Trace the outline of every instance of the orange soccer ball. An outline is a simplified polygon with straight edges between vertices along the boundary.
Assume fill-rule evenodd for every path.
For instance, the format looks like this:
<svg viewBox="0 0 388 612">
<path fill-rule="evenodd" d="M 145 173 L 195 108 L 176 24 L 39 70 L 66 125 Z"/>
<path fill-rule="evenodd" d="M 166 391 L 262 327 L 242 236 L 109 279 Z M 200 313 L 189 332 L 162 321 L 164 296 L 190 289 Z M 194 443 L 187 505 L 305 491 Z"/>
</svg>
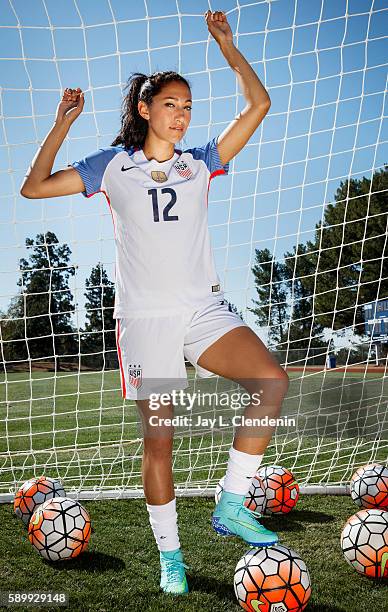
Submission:
<svg viewBox="0 0 388 612">
<path fill-rule="evenodd" d="M 342 532 L 341 537 L 341 547 L 346 560 L 357 572 L 372 578 L 384 578 L 388 579 L 388 511 L 380 509 L 364 509 L 359 511 L 348 519 Z"/>
<path fill-rule="evenodd" d="M 350 491 L 352 499 L 359 506 L 365 508 L 373 508 L 388 509 L 388 467 L 377 463 L 372 463 L 358 468 L 352 477 L 350 484 Z"/>
<path fill-rule="evenodd" d="M 252 484 L 257 480 L 256 488 L 259 484 L 265 495 L 264 499 L 260 498 L 260 506 L 256 509 L 263 514 L 285 514 L 291 511 L 295 506 L 299 497 L 299 486 L 290 470 L 284 467 L 275 465 L 271 465 L 260 468 L 253 479 Z M 251 509 L 256 510 L 252 506 Z"/>
<path fill-rule="evenodd" d="M 305 609 L 311 594 L 311 584 L 308 570 L 304 562 L 296 552 L 280 544 L 269 547 L 251 548 L 238 562 L 235 570 L 234 583 L 234 589 L 239 605 L 248 612 L 272 612 L 276 610 L 280 612 L 300 612 Z"/>
<path fill-rule="evenodd" d="M 38 478 L 33 478 L 25 482 L 16 494 L 14 501 L 14 511 L 17 516 L 22 519 L 27 527 L 33 513 L 38 506 L 51 498 L 66 495 L 64 490 L 60 481 L 48 477 L 42 476 Z"/>
<path fill-rule="evenodd" d="M 36 509 L 29 522 L 28 535 L 30 541 L 43 558 L 53 561 L 75 558 L 86 549 L 91 535 L 91 522 L 88 512 L 78 501 L 63 497 L 58 497 L 47 501 Z"/>
</svg>

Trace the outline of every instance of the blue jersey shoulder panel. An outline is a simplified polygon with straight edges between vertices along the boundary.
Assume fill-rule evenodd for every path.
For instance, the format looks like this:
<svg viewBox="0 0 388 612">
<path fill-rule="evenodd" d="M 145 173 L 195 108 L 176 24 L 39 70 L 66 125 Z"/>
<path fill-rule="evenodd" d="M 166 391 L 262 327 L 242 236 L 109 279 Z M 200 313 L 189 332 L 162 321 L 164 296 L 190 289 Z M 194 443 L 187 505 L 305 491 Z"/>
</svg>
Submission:
<svg viewBox="0 0 388 612">
<path fill-rule="evenodd" d="M 100 191 L 103 176 L 107 166 L 109 163 L 117 154 L 126 150 L 123 146 L 111 147 L 101 148 L 87 155 L 82 159 L 71 164 L 69 164 L 78 171 L 84 183 L 86 190 L 81 193 L 86 197 L 89 197 L 95 193 Z M 132 149 L 128 149 L 128 153 L 130 154 Z"/>
<path fill-rule="evenodd" d="M 206 144 L 201 146 L 188 149 L 185 150 L 184 153 L 190 153 L 194 159 L 204 161 L 208 169 L 211 174 L 219 170 L 223 170 L 223 173 L 228 174 L 229 168 L 229 162 L 223 166 L 220 160 L 217 145 L 218 135 Z"/>
</svg>

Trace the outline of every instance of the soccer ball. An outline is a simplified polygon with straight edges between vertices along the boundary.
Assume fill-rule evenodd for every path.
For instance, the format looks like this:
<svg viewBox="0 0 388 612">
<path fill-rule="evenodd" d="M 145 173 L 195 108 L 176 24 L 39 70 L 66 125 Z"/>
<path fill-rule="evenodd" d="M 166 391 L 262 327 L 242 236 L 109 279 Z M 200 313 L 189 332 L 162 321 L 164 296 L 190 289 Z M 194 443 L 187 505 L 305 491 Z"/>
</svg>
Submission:
<svg viewBox="0 0 388 612">
<path fill-rule="evenodd" d="M 37 506 L 54 497 L 61 496 L 65 496 L 66 494 L 59 480 L 57 480 L 44 476 L 31 479 L 25 482 L 16 494 L 14 501 L 14 511 L 17 516 L 22 519 L 27 527 L 33 513 Z"/>
<path fill-rule="evenodd" d="M 311 584 L 308 570 L 304 562 L 296 552 L 282 545 L 278 544 L 274 546 L 259 548 L 251 548 L 238 562 L 235 570 L 234 581 L 234 589 L 239 605 L 248 612 L 299 612 L 305 609 L 311 594 Z"/>
<path fill-rule="evenodd" d="M 75 558 L 86 549 L 91 533 L 91 523 L 89 515 L 85 508 L 78 501 L 65 497 L 59 497 L 49 500 L 40 505 L 33 514 L 29 523 L 28 536 L 30 541 L 44 559 L 54 561 Z"/>
<path fill-rule="evenodd" d="M 357 512 L 356 514 L 349 518 L 341 534 L 341 547 L 346 560 L 350 565 L 360 573 L 373 578 L 388 578 L 388 512 L 380 509 L 364 509 Z"/>
<path fill-rule="evenodd" d="M 350 483 L 350 491 L 352 499 L 359 506 L 365 508 L 379 508 L 388 509 L 388 467 L 375 463 L 360 467 L 353 476 Z"/>
<path fill-rule="evenodd" d="M 253 477 L 250 487 L 245 499 L 244 504 L 248 509 L 261 513 L 265 502 L 265 493 L 262 486 L 261 480 L 257 477 Z M 224 484 L 225 476 L 220 479 L 220 480 L 216 487 L 215 494 L 215 501 L 217 505 L 220 500 L 222 493 L 224 489 Z"/>
<path fill-rule="evenodd" d="M 296 505 L 299 495 L 299 486 L 291 472 L 282 466 L 272 465 L 260 468 L 255 476 L 265 493 L 265 499 L 262 505 L 262 510 L 258 510 L 264 514 L 284 514 L 290 512 Z"/>
</svg>

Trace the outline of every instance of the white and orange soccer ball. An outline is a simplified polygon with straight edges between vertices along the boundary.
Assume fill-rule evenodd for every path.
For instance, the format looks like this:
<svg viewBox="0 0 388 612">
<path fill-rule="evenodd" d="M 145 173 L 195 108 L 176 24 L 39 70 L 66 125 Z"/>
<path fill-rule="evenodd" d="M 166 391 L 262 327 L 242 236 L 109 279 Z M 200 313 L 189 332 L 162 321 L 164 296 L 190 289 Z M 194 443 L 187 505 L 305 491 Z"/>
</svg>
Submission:
<svg viewBox="0 0 388 612">
<path fill-rule="evenodd" d="M 305 609 L 311 594 L 311 583 L 309 573 L 306 564 L 296 552 L 280 544 L 274 546 L 250 549 L 238 562 L 235 570 L 234 581 L 234 589 L 239 605 L 248 612 L 300 612 Z"/>
<path fill-rule="evenodd" d="M 37 478 L 33 478 L 25 482 L 17 492 L 14 501 L 14 511 L 17 516 L 22 519 L 25 525 L 28 526 L 31 516 L 37 507 L 46 501 L 54 497 L 65 496 L 66 494 L 60 481 L 46 476 L 42 476 Z"/>
<path fill-rule="evenodd" d="M 269 465 L 259 469 L 254 478 L 258 483 L 266 495 L 261 508 L 256 509 L 263 514 L 285 514 L 290 512 L 295 506 L 299 497 L 299 486 L 290 470 L 284 467 L 276 465 Z M 256 510 L 253 507 L 251 509 Z"/>
<path fill-rule="evenodd" d="M 341 547 L 346 560 L 357 572 L 366 576 L 374 578 L 384 578 L 388 579 L 388 512 L 380 509 L 364 509 L 359 511 L 348 519 L 341 534 Z"/>
<path fill-rule="evenodd" d="M 373 463 L 359 467 L 352 477 L 350 484 L 350 491 L 353 501 L 359 506 L 363 508 L 373 508 L 388 509 L 388 467 L 377 463 Z"/>
<path fill-rule="evenodd" d="M 51 561 L 55 561 L 75 558 L 86 549 L 91 535 L 91 522 L 88 512 L 78 501 L 65 497 L 58 497 L 49 500 L 40 505 L 33 514 L 29 522 L 28 535 L 30 541 L 42 557 Z"/>
</svg>

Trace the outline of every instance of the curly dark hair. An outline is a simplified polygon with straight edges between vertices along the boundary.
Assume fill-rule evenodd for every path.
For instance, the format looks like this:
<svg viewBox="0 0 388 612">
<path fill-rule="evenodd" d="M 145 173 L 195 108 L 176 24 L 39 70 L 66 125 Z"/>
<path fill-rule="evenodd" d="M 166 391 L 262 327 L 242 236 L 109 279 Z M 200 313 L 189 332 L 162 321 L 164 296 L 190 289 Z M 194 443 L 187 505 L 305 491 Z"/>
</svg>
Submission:
<svg viewBox="0 0 388 612">
<path fill-rule="evenodd" d="M 148 122 L 138 113 L 138 101 L 142 100 L 150 106 L 154 96 L 160 93 L 164 85 L 173 81 L 179 81 L 185 83 L 190 90 L 191 88 L 189 82 L 178 73 L 171 71 L 165 71 L 163 72 L 156 72 L 149 76 L 142 73 L 132 73 L 128 80 L 124 89 L 130 88 L 122 101 L 121 120 L 121 130 L 110 146 L 114 146 L 123 145 L 126 149 L 132 146 L 143 147 L 146 137 L 148 129 Z"/>
</svg>

